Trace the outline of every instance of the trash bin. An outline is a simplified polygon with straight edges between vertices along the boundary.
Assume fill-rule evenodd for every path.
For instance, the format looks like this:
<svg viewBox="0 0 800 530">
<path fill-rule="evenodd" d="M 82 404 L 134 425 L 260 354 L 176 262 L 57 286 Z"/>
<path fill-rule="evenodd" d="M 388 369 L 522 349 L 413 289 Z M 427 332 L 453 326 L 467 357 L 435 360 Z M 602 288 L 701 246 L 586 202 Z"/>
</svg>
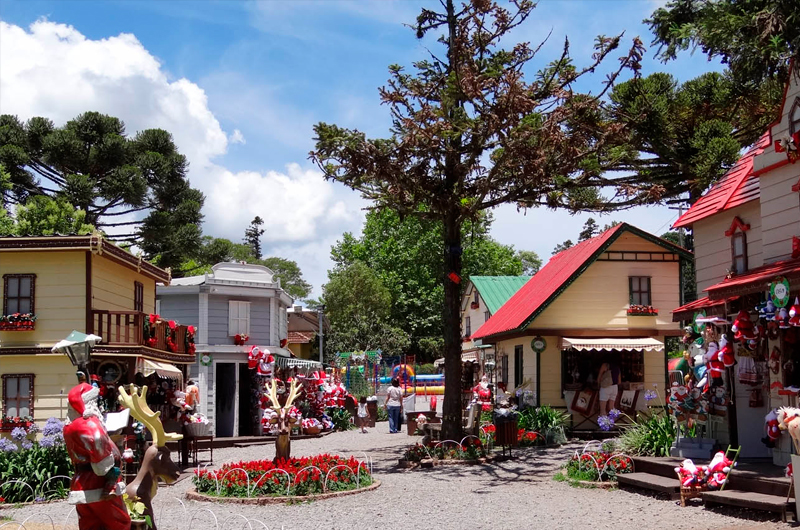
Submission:
<svg viewBox="0 0 800 530">
<path fill-rule="evenodd" d="M 377 400 L 368 400 L 366 406 L 368 414 L 367 422 L 367 426 L 371 428 L 375 427 L 378 415 L 378 407 Z"/>
<path fill-rule="evenodd" d="M 495 445 L 506 447 L 518 447 L 518 415 L 513 411 L 508 410 L 507 413 L 502 412 L 504 409 L 498 409 L 493 416 L 493 420 L 496 428 L 495 437 Z"/>
</svg>

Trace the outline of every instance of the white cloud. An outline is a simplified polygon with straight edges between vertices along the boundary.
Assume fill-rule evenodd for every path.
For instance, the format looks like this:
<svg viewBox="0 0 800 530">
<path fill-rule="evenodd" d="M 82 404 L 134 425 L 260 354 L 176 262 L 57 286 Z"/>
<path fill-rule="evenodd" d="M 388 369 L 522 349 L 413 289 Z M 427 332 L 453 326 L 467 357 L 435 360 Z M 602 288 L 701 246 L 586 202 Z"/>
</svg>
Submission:
<svg viewBox="0 0 800 530">
<path fill-rule="evenodd" d="M 190 162 L 189 179 L 206 194 L 204 233 L 239 241 L 248 223 L 258 214 L 265 220 L 265 243 L 279 246 L 283 257 L 297 259 L 303 270 L 314 269 L 313 282 L 324 280 L 324 273 L 318 269 L 327 263 L 331 244 L 344 230 L 357 230 L 363 220 L 362 202 L 357 195 L 323 179 L 319 172 L 289 162 L 284 171 L 231 171 L 215 160 L 226 153 L 229 144 L 245 144 L 244 134 L 237 128 L 228 136 L 210 108 L 206 90 L 188 79 L 171 79 L 162 64 L 130 33 L 97 40 L 88 39 L 74 27 L 41 19 L 27 29 L 0 21 L 0 113 L 16 114 L 23 121 L 35 116 L 46 116 L 59 125 L 85 111 L 97 111 L 119 117 L 125 121 L 128 135 L 147 128 L 162 128 L 171 132 L 178 147 Z M 281 134 L 292 135 L 291 122 L 284 122 Z M 294 247 L 306 249 L 295 256 Z M 271 109 L 277 115 L 281 115 L 281 109 Z"/>
<path fill-rule="evenodd" d="M 232 144 L 246 144 L 245 137 L 239 129 L 234 129 L 233 133 L 229 136 L 228 141 Z"/>
</svg>

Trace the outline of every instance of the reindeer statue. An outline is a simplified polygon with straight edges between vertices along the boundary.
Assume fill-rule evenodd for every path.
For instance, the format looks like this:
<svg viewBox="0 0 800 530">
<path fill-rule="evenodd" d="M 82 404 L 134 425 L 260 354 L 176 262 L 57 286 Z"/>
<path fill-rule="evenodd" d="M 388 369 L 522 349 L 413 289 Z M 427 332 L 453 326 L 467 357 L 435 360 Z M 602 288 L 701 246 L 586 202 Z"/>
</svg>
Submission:
<svg viewBox="0 0 800 530">
<path fill-rule="evenodd" d="M 289 460 L 291 451 L 290 447 L 290 434 L 292 426 L 298 419 L 288 413 L 293 402 L 297 396 L 299 388 L 296 379 L 292 379 L 288 396 L 286 400 L 285 405 L 281 406 L 278 400 L 276 382 L 274 378 L 270 384 L 268 396 L 272 403 L 272 408 L 277 414 L 271 418 L 270 423 L 278 425 L 278 435 L 276 441 L 276 455 L 274 461 L 276 462 L 281 459 Z"/>
<path fill-rule="evenodd" d="M 131 483 L 127 486 L 126 491 L 129 498 L 138 498 L 145 506 L 144 516 L 149 516 L 152 522 L 151 530 L 157 530 L 152 507 L 152 500 L 157 494 L 159 477 L 169 484 L 175 482 L 180 474 L 180 470 L 170 457 L 170 452 L 166 445 L 167 441 L 176 441 L 183 438 L 183 434 L 166 433 L 159 417 L 161 412 L 153 412 L 146 403 L 147 386 L 143 386 L 139 394 L 132 384 L 130 394 L 120 385 L 119 390 L 119 400 L 122 405 L 130 409 L 131 415 L 148 429 L 152 436 L 152 445 L 147 448 L 142 459 L 140 471 Z"/>
</svg>

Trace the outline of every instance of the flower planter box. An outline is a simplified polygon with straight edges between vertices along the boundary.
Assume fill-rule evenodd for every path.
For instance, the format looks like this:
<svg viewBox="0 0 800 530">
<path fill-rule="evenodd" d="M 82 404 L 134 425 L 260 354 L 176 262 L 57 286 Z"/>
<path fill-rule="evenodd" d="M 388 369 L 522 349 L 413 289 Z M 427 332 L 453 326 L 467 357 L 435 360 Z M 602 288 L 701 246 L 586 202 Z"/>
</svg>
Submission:
<svg viewBox="0 0 800 530">
<path fill-rule="evenodd" d="M 13 429 L 17 427 L 21 427 L 27 430 L 33 423 L 32 421 L 24 421 L 20 422 L 3 422 L 0 426 L 0 432 L 9 432 L 13 431 Z"/>
<path fill-rule="evenodd" d="M 35 328 L 35 323 L 31 322 L 0 322 L 0 331 L 33 331 Z"/>
<path fill-rule="evenodd" d="M 628 311 L 627 316 L 658 316 L 658 312 L 647 313 L 637 312 L 629 312 Z"/>
</svg>

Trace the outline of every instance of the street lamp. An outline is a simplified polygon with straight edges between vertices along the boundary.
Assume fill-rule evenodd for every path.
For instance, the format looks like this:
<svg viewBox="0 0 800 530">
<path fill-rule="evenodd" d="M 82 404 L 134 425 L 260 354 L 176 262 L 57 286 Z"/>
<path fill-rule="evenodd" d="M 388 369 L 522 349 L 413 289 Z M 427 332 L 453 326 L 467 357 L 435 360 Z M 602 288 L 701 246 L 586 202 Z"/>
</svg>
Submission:
<svg viewBox="0 0 800 530">
<path fill-rule="evenodd" d="M 495 353 L 487 351 L 484 355 L 484 371 L 488 376 L 492 389 L 492 399 L 493 403 L 496 402 L 496 398 L 497 392 L 496 386 L 494 382 L 494 376 L 496 365 L 495 357 Z"/>
<path fill-rule="evenodd" d="M 67 355 L 70 361 L 78 370 L 76 374 L 79 382 L 86 382 L 88 379 L 88 365 L 91 359 L 91 352 L 92 348 L 96 343 L 101 341 L 101 337 L 91 334 L 88 335 L 74 330 L 68 337 L 55 345 L 51 350 L 54 353 L 63 353 Z"/>
</svg>

